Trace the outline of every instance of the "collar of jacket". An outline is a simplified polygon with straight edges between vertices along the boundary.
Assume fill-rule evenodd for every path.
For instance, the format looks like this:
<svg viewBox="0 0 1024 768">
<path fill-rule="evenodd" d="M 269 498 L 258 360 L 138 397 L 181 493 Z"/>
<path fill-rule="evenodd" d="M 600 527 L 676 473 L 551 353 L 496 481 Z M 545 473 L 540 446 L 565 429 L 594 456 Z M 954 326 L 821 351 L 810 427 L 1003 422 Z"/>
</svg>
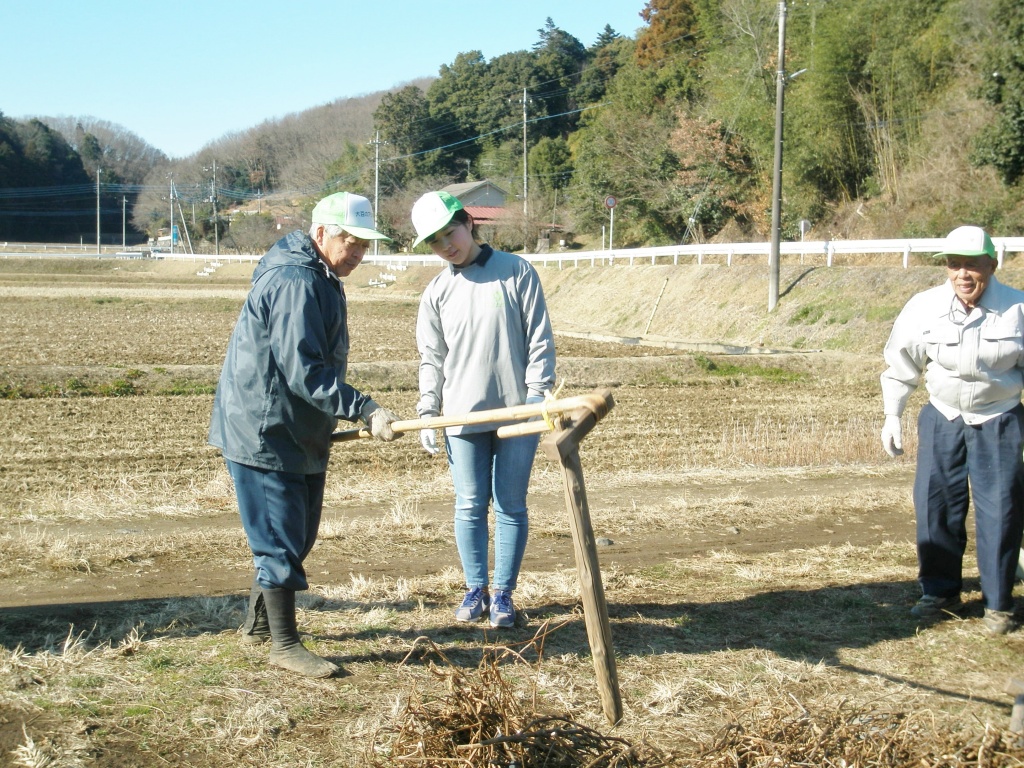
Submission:
<svg viewBox="0 0 1024 768">
<path fill-rule="evenodd" d="M 453 264 L 449 265 L 451 270 L 455 273 L 463 271 L 474 266 L 484 266 L 493 253 L 492 247 L 488 244 L 482 244 L 480 252 L 475 260 L 467 264 L 461 266 L 457 266 Z"/>
</svg>

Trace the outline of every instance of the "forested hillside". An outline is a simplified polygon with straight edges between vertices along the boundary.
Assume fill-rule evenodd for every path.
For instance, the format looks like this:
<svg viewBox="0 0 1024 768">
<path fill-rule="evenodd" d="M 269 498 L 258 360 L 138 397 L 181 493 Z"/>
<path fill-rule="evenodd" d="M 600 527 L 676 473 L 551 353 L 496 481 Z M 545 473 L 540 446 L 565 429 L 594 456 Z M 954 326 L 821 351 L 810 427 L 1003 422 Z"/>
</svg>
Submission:
<svg viewBox="0 0 1024 768">
<path fill-rule="evenodd" d="M 571 19 L 547 18 L 532 48 L 485 59 L 479 51 L 460 52 L 430 80 L 411 82 L 390 92 L 340 100 L 216 139 L 194 157 L 171 161 L 157 153 L 127 152 L 126 137 L 109 126 L 48 120 L 23 124 L 0 117 L 0 239 L 17 239 L 16 232 L 74 241 L 96 224 L 71 211 L 73 198 L 95 211 L 95 167 L 114 168 L 107 156 L 122 157 L 123 173 L 100 176 L 101 190 L 119 201 L 130 194 L 134 227 L 150 235 L 167 226 L 173 203 L 196 243 L 213 238 L 213 199 L 224 247 L 259 250 L 277 235 L 277 223 L 303 225 L 313 202 L 324 193 L 346 188 L 378 199 L 380 223 L 401 248 L 409 243 L 408 209 L 421 192 L 455 182 L 490 179 L 509 192 L 509 218 L 493 235 L 497 245 L 528 250 L 539 232 L 555 224 L 595 245 L 608 216 L 603 200 L 614 194 L 616 246 L 716 240 L 764 240 L 769 236 L 779 42 L 779 3 L 769 0 L 649 0 L 635 38 L 608 28 L 594 41 L 581 41 L 571 34 Z M 936 236 L 967 220 L 1001 235 L 1022 235 L 1024 156 L 1024 7 L 1016 0 L 790 0 L 786 5 L 782 237 L 799 238 L 798 221 L 809 220 L 816 238 Z M 45 205 L 69 211 L 64 218 L 18 214 L 40 210 L 38 186 L 60 189 Z"/>
</svg>

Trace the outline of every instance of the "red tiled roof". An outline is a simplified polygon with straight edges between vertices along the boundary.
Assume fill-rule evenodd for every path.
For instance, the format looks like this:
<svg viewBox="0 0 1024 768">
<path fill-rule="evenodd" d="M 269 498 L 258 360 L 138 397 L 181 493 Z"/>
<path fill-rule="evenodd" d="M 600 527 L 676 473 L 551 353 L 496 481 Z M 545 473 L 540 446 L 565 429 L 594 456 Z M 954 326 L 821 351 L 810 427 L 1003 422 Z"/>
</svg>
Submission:
<svg viewBox="0 0 1024 768">
<path fill-rule="evenodd" d="M 474 221 L 479 224 L 485 224 L 494 223 L 506 215 L 506 208 L 500 207 L 465 206 L 466 212 L 473 217 Z"/>
</svg>

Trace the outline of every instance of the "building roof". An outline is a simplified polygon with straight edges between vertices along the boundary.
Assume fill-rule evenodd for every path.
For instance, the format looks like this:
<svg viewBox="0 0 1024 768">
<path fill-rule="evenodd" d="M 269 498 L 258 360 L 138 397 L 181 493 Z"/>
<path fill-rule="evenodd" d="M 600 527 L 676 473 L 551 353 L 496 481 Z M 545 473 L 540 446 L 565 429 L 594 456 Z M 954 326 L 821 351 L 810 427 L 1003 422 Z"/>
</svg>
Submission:
<svg viewBox="0 0 1024 768">
<path fill-rule="evenodd" d="M 474 220 L 478 224 L 490 224 L 495 223 L 506 216 L 507 209 L 500 207 L 465 206 L 464 209 Z"/>
<path fill-rule="evenodd" d="M 483 186 L 492 186 L 506 196 L 508 192 L 497 185 L 493 182 L 487 179 L 476 181 L 448 185 L 443 189 L 458 198 Z"/>
</svg>

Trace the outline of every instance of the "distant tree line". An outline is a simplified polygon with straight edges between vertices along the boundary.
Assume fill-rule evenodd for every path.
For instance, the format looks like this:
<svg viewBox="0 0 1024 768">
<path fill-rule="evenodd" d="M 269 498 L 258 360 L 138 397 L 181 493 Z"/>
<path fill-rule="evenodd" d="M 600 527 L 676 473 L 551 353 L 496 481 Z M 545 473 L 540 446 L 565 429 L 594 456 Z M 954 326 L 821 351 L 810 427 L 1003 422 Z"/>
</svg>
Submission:
<svg viewBox="0 0 1024 768">
<path fill-rule="evenodd" d="M 100 210 L 101 230 L 110 236 L 105 242 L 119 242 L 130 233 L 136 241 L 139 236 L 129 220 L 139 189 L 154 165 L 166 162 L 166 157 L 133 134 L 112 124 L 91 119 L 45 122 L 39 119 L 15 121 L 0 114 L 0 241 L 29 241 L 96 242 L 97 206 Z"/>
<path fill-rule="evenodd" d="M 215 140 L 193 157 L 170 160 L 113 126 L 94 121 L 0 120 L 0 238 L 94 229 L 95 197 L 86 190 L 102 167 L 101 187 L 111 184 L 103 228 L 121 223 L 114 201 L 131 197 L 131 223 L 152 237 L 173 215 L 192 228 L 193 241 L 209 243 L 214 228 L 233 248 L 260 249 L 280 234 L 278 226 L 303 226 L 314 201 L 325 193 L 344 188 L 377 198 L 379 223 L 402 247 L 410 242 L 409 207 L 421 192 L 456 182 L 490 179 L 509 192 L 509 223 L 494 235 L 504 247 L 529 249 L 538 232 L 556 225 L 577 232 L 598 232 L 608 219 L 604 198 L 616 196 L 616 245 L 654 245 L 721 238 L 762 240 L 769 234 L 778 59 L 778 3 L 768 0 L 648 0 L 634 37 L 606 27 L 589 47 L 547 18 L 532 48 L 485 59 L 479 51 L 461 52 L 433 78 L 408 83 L 387 93 L 340 100 Z M 810 220 L 823 236 L 936 236 L 968 220 L 1004 234 L 1021 232 L 1024 163 L 1024 4 L 1010 0 L 788 0 L 786 25 L 783 237 L 798 238 L 800 220 Z M 48 220 L 28 196 L 16 197 L 12 189 L 58 187 L 66 222 Z M 228 217 L 240 205 L 254 215 Z"/>
</svg>

